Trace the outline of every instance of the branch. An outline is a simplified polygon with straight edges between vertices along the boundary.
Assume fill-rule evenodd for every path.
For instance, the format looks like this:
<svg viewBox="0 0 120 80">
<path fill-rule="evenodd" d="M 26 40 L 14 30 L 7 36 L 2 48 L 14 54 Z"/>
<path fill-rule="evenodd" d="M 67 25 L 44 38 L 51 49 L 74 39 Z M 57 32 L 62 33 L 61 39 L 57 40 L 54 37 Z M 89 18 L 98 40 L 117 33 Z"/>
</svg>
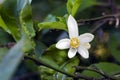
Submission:
<svg viewBox="0 0 120 80">
<path fill-rule="evenodd" d="M 15 42 L 11 42 L 9 43 L 8 43 L 5 45 L 0 44 L 0 48 L 4 48 L 4 47 L 8 48 L 12 48 L 16 43 Z"/>
<path fill-rule="evenodd" d="M 24 59 L 28 60 L 27 59 L 34 61 L 37 65 L 42 65 L 52 69 L 64 74 L 70 77 L 75 77 L 75 76 L 71 74 L 64 71 L 58 69 L 50 65 L 45 63 L 40 60 L 38 60 L 28 56 L 24 56 Z"/>
<path fill-rule="evenodd" d="M 114 80 L 116 79 L 112 77 L 98 70 L 86 67 L 80 66 L 73 66 L 78 70 L 87 70 L 95 72 L 103 76 L 104 77 L 106 78 L 104 79 L 109 79 Z"/>
<path fill-rule="evenodd" d="M 40 60 L 38 60 L 28 56 L 24 56 L 24 59 L 27 60 L 28 59 L 34 61 L 37 65 L 41 66 L 39 65 L 45 66 L 49 68 L 59 72 L 73 78 L 78 78 L 88 80 L 97 80 L 99 79 L 94 79 L 91 77 L 86 76 L 81 74 L 78 75 L 78 74 L 73 75 L 67 72 L 61 70 L 50 65 L 45 63 Z"/>
<path fill-rule="evenodd" d="M 97 21 L 106 19 L 107 20 L 115 20 L 117 19 L 115 18 L 120 16 L 120 13 L 114 13 L 116 14 L 106 15 L 99 17 L 88 19 L 83 19 L 77 20 L 78 24 L 79 25 L 83 25 L 93 23 Z"/>
</svg>

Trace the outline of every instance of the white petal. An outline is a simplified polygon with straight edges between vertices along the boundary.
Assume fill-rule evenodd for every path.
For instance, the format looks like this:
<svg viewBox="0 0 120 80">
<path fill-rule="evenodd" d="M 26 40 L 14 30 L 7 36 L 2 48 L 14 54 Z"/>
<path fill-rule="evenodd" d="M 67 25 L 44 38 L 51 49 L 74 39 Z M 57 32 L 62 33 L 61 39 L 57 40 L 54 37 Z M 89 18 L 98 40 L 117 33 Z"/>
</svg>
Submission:
<svg viewBox="0 0 120 80">
<path fill-rule="evenodd" d="M 91 42 L 93 40 L 94 36 L 93 34 L 89 33 L 85 33 L 79 36 L 80 43 L 81 42 L 82 43 Z"/>
<path fill-rule="evenodd" d="M 86 59 L 89 58 L 89 53 L 87 49 L 81 46 L 78 48 L 78 53 L 84 58 Z"/>
<path fill-rule="evenodd" d="M 68 57 L 71 58 L 72 58 L 76 55 L 77 49 L 71 48 L 70 48 L 68 52 Z"/>
<path fill-rule="evenodd" d="M 68 31 L 70 38 L 74 37 L 78 37 L 78 26 L 76 20 L 70 15 L 68 18 L 67 25 L 68 27 Z"/>
<path fill-rule="evenodd" d="M 70 48 L 70 40 L 68 39 L 61 39 L 63 40 L 58 41 L 56 45 L 56 48 L 61 49 L 66 49 Z"/>
<path fill-rule="evenodd" d="M 85 43 L 81 45 L 83 46 L 87 49 L 90 49 L 91 47 L 92 46 L 88 43 Z"/>
</svg>

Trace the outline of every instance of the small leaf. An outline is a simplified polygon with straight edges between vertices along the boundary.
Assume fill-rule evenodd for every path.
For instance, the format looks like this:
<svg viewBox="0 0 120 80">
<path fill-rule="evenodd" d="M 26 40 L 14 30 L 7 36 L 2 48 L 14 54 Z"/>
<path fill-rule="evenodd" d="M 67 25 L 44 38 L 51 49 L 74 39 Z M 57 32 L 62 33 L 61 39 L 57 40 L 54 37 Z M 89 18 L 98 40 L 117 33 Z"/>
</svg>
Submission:
<svg viewBox="0 0 120 80">
<path fill-rule="evenodd" d="M 67 31 L 67 27 L 65 23 L 61 22 L 43 22 L 38 24 L 39 31 L 43 29 L 48 29 L 46 28 L 53 29 L 59 29 Z"/>
<path fill-rule="evenodd" d="M 2 27 L 6 32 L 11 33 L 9 29 L 3 20 L 1 16 L 0 17 L 0 27 Z"/>
<path fill-rule="evenodd" d="M 0 76 L 1 80 L 10 80 L 18 65 L 22 59 L 23 53 L 22 48 L 24 45 L 24 41 L 25 43 L 24 38 L 23 38 L 10 50 L 2 60 L 2 62 L 0 64 Z"/>
<path fill-rule="evenodd" d="M 72 14 L 72 16 L 76 16 L 75 15 L 77 12 L 81 4 L 81 0 L 68 0 L 67 5 L 67 10 L 69 14 Z"/>
</svg>

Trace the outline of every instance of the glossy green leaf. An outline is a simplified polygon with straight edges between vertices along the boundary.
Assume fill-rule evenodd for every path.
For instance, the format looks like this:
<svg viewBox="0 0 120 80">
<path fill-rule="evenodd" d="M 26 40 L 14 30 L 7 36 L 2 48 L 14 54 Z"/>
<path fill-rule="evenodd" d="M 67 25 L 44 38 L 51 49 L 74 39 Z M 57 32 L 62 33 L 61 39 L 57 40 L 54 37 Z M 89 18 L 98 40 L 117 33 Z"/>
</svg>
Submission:
<svg viewBox="0 0 120 80">
<path fill-rule="evenodd" d="M 16 3 L 15 5 L 16 1 L 17 0 L 6 0 L 2 5 L 0 8 L 0 15 L 2 23 L 0 23 L 0 26 L 7 32 L 13 36 L 13 37 L 16 41 L 19 40 L 20 36 L 20 32 L 19 31 L 17 22 L 16 18 L 15 14 L 16 16 L 15 9 L 16 11 L 15 7 L 16 9 Z"/>
<path fill-rule="evenodd" d="M 55 67 L 55 64 L 57 68 L 58 66 L 56 65 L 64 64 L 63 63 L 65 58 L 66 60 L 67 56 L 66 57 L 67 53 L 66 50 L 60 50 L 55 47 L 55 45 L 53 45 L 49 47 L 46 51 L 46 52 L 43 53 L 40 58 L 41 59 L 44 61 L 45 59 L 45 62 L 51 65 L 54 65 Z M 54 56 L 56 57 L 53 57 Z M 52 63 L 53 63 L 54 64 L 52 64 Z"/>
<path fill-rule="evenodd" d="M 107 74 L 112 76 L 113 75 L 117 73 L 119 73 L 120 69 L 120 66 L 116 64 L 104 62 L 102 62 L 97 64 L 93 64 L 89 67 L 92 68 L 92 65 L 96 66 L 99 70 L 101 70 Z M 97 77 L 95 78 L 101 77 L 101 75 L 95 72 L 86 70 L 82 72 L 82 74 L 92 77 Z"/>
<path fill-rule="evenodd" d="M 28 35 L 30 37 L 36 36 L 35 35 L 35 31 L 33 27 L 32 14 L 32 9 L 29 3 L 27 3 L 23 9 L 22 9 L 20 13 L 20 17 L 19 17 L 22 29 L 22 33 Z"/>
<path fill-rule="evenodd" d="M 69 14 L 72 14 L 72 16 L 76 16 L 74 15 L 79 11 L 81 11 L 85 9 L 95 5 L 96 4 L 96 0 L 68 0 L 67 5 L 67 10 Z"/>
<path fill-rule="evenodd" d="M 120 33 L 119 35 L 120 32 L 116 31 L 117 32 L 112 33 L 110 37 L 109 43 L 110 51 L 111 49 L 111 53 L 119 62 L 120 60 L 120 50 L 116 48 L 118 47 L 120 43 L 119 39 Z"/>
<path fill-rule="evenodd" d="M 9 29 L 3 20 L 1 16 L 0 17 L 0 27 L 2 27 L 6 32 L 11 33 Z"/>
<path fill-rule="evenodd" d="M 23 53 L 22 49 L 24 45 L 24 41 L 25 43 L 24 39 L 22 39 L 10 50 L 2 60 L 2 62 L 0 64 L 0 76 L 1 80 L 10 80 L 17 67 L 22 59 Z"/>
<path fill-rule="evenodd" d="M 79 64 L 79 58 L 77 56 L 71 59 L 66 60 L 60 67 L 60 69 L 69 73 L 74 74 L 75 70 L 76 69 L 72 67 L 74 66 L 78 66 Z M 71 79 L 71 78 L 61 73 L 57 72 L 54 74 L 54 77 L 58 80 L 64 80 Z"/>
<path fill-rule="evenodd" d="M 53 45 L 49 47 L 46 51 L 46 52 L 43 53 L 40 58 L 42 61 L 55 68 L 60 69 L 59 66 L 63 64 L 64 62 L 65 60 L 66 62 L 67 56 L 66 57 L 67 53 L 66 50 L 59 50 L 54 46 L 56 45 Z M 55 72 L 54 70 L 44 67 L 43 68 L 41 65 L 40 70 L 43 75 L 41 76 L 43 80 L 48 79 L 50 78 L 50 80 Z M 47 76 L 47 75 L 49 74 L 49 76 L 48 77 L 44 77 Z"/>
<path fill-rule="evenodd" d="M 76 16 L 75 15 L 77 12 L 81 4 L 81 1 L 83 0 L 68 0 L 67 5 L 67 10 L 69 14 L 72 14 L 72 16 Z"/>
<path fill-rule="evenodd" d="M 75 57 L 71 59 L 69 59 L 67 55 L 69 53 L 67 51 L 69 50 L 60 50 L 55 47 L 55 45 L 53 45 L 49 47 L 46 51 L 47 52 L 44 52 L 40 58 L 41 60 L 50 65 L 54 67 L 69 73 L 74 74 L 75 70 L 76 69 L 72 67 L 74 66 L 77 66 L 79 64 L 79 60 L 78 57 Z M 51 76 L 55 76 L 53 77 L 58 80 L 62 80 L 64 78 L 65 79 L 69 79 L 69 77 L 65 76 L 65 75 L 55 71 L 51 71 L 50 69 L 50 72 L 46 71 L 47 70 L 49 69 L 47 69 L 45 70 L 43 70 L 47 73 L 45 74 L 51 73 Z"/>
<path fill-rule="evenodd" d="M 38 24 L 39 31 L 45 29 L 57 29 L 66 30 L 67 32 L 67 27 L 65 23 L 61 22 L 43 22 Z"/>
</svg>

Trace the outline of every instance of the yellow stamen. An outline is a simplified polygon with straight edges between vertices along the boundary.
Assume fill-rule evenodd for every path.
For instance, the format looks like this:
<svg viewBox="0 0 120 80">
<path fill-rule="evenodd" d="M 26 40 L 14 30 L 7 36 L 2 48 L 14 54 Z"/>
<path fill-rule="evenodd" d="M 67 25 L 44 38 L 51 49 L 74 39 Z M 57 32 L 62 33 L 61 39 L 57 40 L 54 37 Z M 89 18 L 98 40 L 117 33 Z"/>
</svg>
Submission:
<svg viewBox="0 0 120 80">
<path fill-rule="evenodd" d="M 73 48 L 77 48 L 80 44 L 80 42 L 78 38 L 74 37 L 75 38 L 71 38 L 70 41 L 70 46 Z"/>
</svg>

